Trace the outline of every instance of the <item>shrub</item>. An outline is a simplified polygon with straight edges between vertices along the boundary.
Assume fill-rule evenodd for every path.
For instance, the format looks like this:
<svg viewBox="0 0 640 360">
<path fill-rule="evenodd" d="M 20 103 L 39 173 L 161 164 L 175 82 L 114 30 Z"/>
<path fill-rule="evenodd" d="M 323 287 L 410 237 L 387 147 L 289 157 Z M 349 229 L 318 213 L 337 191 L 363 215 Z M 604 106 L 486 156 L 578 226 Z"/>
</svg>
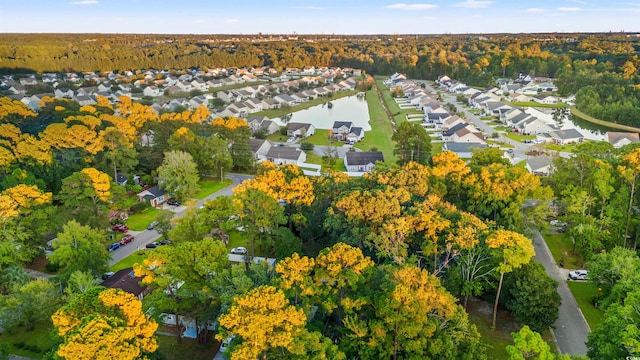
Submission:
<svg viewBox="0 0 640 360">
<path fill-rule="evenodd" d="M 314 144 L 307 142 L 302 142 L 300 145 L 300 149 L 305 151 L 309 150 L 313 150 L 314 148 Z"/>
<path fill-rule="evenodd" d="M 23 349 L 25 346 L 26 345 L 24 341 L 21 341 L 13 344 L 16 348 Z"/>
<path fill-rule="evenodd" d="M 130 207 L 129 212 L 131 214 L 135 214 L 143 212 L 145 210 L 150 207 L 150 203 L 147 201 L 144 201 L 140 202 L 136 202 L 135 204 Z"/>
<path fill-rule="evenodd" d="M 45 270 L 50 273 L 54 273 L 58 271 L 60 269 L 60 265 L 57 263 L 50 263 L 52 262 L 45 264 Z"/>
</svg>

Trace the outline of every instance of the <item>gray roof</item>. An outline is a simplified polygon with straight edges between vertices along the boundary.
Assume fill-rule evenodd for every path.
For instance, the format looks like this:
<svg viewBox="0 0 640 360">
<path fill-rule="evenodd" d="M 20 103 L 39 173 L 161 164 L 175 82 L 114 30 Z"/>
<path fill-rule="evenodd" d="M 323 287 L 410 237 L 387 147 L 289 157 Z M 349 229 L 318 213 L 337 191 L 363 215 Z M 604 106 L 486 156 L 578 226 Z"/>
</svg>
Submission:
<svg viewBox="0 0 640 360">
<path fill-rule="evenodd" d="M 448 143 L 445 143 L 445 145 L 446 149 L 455 153 L 473 152 L 473 148 L 478 148 L 482 149 L 487 147 L 487 145 L 486 144 L 478 143 L 465 143 L 452 142 Z"/>
<path fill-rule="evenodd" d="M 332 127 L 333 129 L 337 129 L 343 126 L 349 129 L 352 127 L 352 122 L 342 121 L 335 121 Z"/>
<path fill-rule="evenodd" d="M 144 198 L 149 199 L 153 199 L 163 195 L 167 193 L 163 190 L 161 190 L 158 186 L 154 186 L 150 188 L 145 190 L 138 194 L 147 193 L 149 194 L 144 195 Z"/>
<path fill-rule="evenodd" d="M 454 134 L 459 130 L 468 126 L 470 124 L 464 123 L 461 123 L 457 124 L 453 127 L 447 130 L 443 131 L 443 136 L 450 136 Z"/>
<path fill-rule="evenodd" d="M 249 139 L 248 143 L 250 148 L 253 153 L 256 153 L 264 143 L 268 141 L 269 140 L 263 139 Z"/>
<path fill-rule="evenodd" d="M 352 127 L 351 129 L 351 133 L 355 135 L 360 136 L 363 134 L 363 128 L 361 127 Z"/>
<path fill-rule="evenodd" d="M 631 142 L 640 142 L 639 134 L 637 133 L 621 132 L 607 132 L 606 136 L 609 143 L 614 144 L 622 139 L 627 139 Z"/>
<path fill-rule="evenodd" d="M 346 164 L 349 165 L 361 165 L 374 164 L 378 161 L 384 162 L 383 152 L 377 151 L 371 151 L 369 152 L 348 152 L 345 154 Z"/>
<path fill-rule="evenodd" d="M 277 158 L 281 159 L 294 160 L 298 160 L 303 152 L 298 149 L 285 146 L 277 146 L 270 148 L 266 155 L 267 158 L 271 158 L 275 159 Z"/>
<path fill-rule="evenodd" d="M 530 157 L 526 160 L 531 170 L 535 172 L 536 170 L 541 169 L 552 164 L 552 158 L 549 156 L 542 155 L 540 156 Z"/>
<path fill-rule="evenodd" d="M 305 123 L 304 123 L 291 122 L 287 124 L 287 130 L 290 131 L 295 131 L 299 129 L 303 129 L 306 130 L 310 129 L 311 124 Z"/>
<path fill-rule="evenodd" d="M 565 130 L 560 130 L 551 132 L 550 135 L 553 137 L 561 139 L 569 139 L 582 138 L 584 137 L 578 130 L 574 129 L 567 129 Z"/>
</svg>

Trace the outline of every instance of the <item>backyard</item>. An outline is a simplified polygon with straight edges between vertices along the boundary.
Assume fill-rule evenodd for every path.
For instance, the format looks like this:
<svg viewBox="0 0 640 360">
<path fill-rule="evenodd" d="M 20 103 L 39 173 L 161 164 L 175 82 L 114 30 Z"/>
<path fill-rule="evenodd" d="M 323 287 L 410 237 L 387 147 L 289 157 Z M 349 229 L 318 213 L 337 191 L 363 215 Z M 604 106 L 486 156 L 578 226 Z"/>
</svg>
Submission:
<svg viewBox="0 0 640 360">
<path fill-rule="evenodd" d="M 570 269 L 578 269 L 584 267 L 584 261 L 582 256 L 573 252 L 573 242 L 567 233 L 545 233 L 544 238 L 551 252 L 554 259 L 558 265 L 562 260 L 564 263 L 564 267 Z"/>
</svg>

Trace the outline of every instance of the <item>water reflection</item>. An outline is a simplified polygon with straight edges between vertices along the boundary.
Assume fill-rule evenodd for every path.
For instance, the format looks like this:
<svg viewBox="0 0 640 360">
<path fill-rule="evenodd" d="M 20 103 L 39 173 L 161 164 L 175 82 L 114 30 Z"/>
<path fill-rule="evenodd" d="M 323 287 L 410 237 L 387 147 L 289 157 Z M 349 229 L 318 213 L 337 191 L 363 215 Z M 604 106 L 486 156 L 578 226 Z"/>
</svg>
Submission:
<svg viewBox="0 0 640 360">
<path fill-rule="evenodd" d="M 317 129 L 330 129 L 335 121 L 348 121 L 352 122 L 354 127 L 362 127 L 365 132 L 371 130 L 369 123 L 369 116 L 367 103 L 365 99 L 354 96 L 350 96 L 330 101 L 333 105 L 330 109 L 326 104 L 314 106 L 307 109 L 298 111 L 292 114 L 290 122 L 309 123 L 313 125 Z"/>
</svg>

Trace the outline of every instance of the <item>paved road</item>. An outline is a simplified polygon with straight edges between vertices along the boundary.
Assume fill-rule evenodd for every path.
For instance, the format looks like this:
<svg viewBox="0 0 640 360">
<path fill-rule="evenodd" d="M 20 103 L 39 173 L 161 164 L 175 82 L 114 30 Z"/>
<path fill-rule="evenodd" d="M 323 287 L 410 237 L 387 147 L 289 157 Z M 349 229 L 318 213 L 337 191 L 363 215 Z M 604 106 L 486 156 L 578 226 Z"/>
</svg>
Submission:
<svg viewBox="0 0 640 360">
<path fill-rule="evenodd" d="M 539 262 L 545 267 L 546 271 L 551 277 L 559 282 L 558 291 L 561 297 L 562 301 L 559 311 L 559 317 L 554 325 L 553 333 L 559 350 L 562 354 L 582 355 L 586 355 L 587 351 L 586 342 L 590 329 L 573 295 L 567 285 L 566 272 L 559 269 L 550 252 L 543 238 L 540 233 L 536 231 L 535 236 L 534 245 L 536 253 L 535 258 Z"/>
<path fill-rule="evenodd" d="M 160 238 L 160 234 L 155 230 L 146 230 L 142 231 L 129 231 L 130 234 L 134 235 L 134 240 L 130 243 L 112 252 L 112 258 L 109 263 L 110 266 L 123 259 L 139 249 L 145 249 L 145 245 L 154 241 Z M 233 180 L 232 184 L 218 191 L 204 199 L 198 201 L 195 207 L 197 208 L 209 200 L 219 196 L 228 196 L 233 194 L 232 189 L 241 182 L 252 177 L 251 175 L 237 174 L 229 174 L 225 177 Z M 175 212 L 174 219 L 182 217 L 185 213 L 188 207 L 184 206 L 173 208 L 170 210 Z"/>
</svg>

